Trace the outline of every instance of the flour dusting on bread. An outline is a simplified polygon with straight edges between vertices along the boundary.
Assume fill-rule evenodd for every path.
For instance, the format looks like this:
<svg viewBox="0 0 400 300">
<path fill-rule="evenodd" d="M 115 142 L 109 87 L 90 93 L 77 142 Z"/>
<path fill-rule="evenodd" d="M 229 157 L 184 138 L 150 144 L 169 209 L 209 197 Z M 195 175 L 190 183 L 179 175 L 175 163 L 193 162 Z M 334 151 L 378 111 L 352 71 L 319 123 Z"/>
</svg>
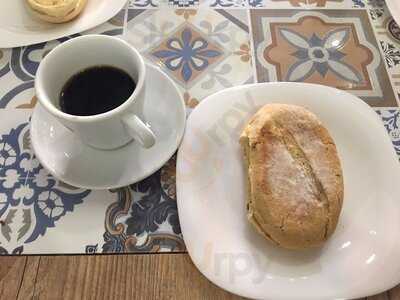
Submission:
<svg viewBox="0 0 400 300">
<path fill-rule="evenodd" d="M 307 110 L 298 106 L 282 104 L 268 104 L 261 108 L 251 119 L 244 129 L 240 138 L 248 174 L 248 197 L 247 201 L 248 219 L 259 232 L 269 240 L 282 247 L 292 249 L 301 249 L 320 246 L 329 238 L 336 228 L 343 201 L 343 178 L 340 163 L 335 144 L 329 133 L 316 116 Z"/>
</svg>

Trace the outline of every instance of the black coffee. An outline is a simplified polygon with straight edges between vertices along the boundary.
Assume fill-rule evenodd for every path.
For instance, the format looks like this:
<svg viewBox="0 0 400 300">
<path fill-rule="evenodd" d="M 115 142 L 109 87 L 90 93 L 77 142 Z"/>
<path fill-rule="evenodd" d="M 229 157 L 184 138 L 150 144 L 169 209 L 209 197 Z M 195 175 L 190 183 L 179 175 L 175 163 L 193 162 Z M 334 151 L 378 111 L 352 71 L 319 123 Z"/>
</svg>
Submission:
<svg viewBox="0 0 400 300">
<path fill-rule="evenodd" d="M 83 116 L 87 116 L 99 114 L 109 111 L 119 106 L 127 100 L 132 94 L 136 86 L 134 81 L 124 70 L 109 66 L 97 66 L 88 68 L 76 74 L 69 79 L 63 87 L 60 94 L 60 107 L 63 112 L 73 115 Z"/>
</svg>

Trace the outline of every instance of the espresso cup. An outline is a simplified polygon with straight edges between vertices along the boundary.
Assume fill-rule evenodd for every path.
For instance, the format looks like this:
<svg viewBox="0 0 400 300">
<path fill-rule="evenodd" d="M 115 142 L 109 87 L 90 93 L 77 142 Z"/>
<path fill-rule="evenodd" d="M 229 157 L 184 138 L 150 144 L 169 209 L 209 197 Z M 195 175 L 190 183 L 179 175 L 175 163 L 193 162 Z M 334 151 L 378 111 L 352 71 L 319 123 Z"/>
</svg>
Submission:
<svg viewBox="0 0 400 300">
<path fill-rule="evenodd" d="M 75 134 L 81 138 L 82 142 L 99 149 L 115 149 L 128 143 L 133 139 L 146 148 L 153 146 L 156 141 L 156 137 L 143 118 L 143 107 L 145 99 L 145 78 L 146 72 L 144 60 L 136 49 L 126 42 L 119 38 L 102 35 L 89 35 L 71 39 L 57 46 L 43 59 L 38 68 L 35 80 L 36 95 L 40 104 L 61 123 Z M 136 87 L 130 97 L 118 107 L 104 113 L 87 116 L 78 116 L 65 113 L 60 109 L 60 92 L 67 81 L 74 75 L 87 68 L 102 65 L 115 67 L 127 72 L 136 83 Z"/>
</svg>

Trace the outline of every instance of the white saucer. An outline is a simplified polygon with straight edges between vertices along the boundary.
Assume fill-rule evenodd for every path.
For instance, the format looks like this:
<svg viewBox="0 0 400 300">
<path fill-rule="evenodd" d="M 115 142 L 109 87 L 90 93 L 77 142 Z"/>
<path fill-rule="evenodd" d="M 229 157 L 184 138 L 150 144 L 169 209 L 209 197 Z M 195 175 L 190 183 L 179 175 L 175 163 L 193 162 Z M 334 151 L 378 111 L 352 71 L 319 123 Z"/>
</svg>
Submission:
<svg viewBox="0 0 400 300">
<path fill-rule="evenodd" d="M 123 147 L 116 150 L 98 150 L 86 145 L 77 137 L 63 126 L 39 104 L 35 107 L 32 117 L 30 130 L 33 149 L 37 158 L 50 173 L 61 180 L 71 185 L 91 189 L 107 189 L 125 186 L 138 181 L 150 175 L 161 167 L 175 152 L 183 136 L 185 125 L 185 105 L 181 95 L 172 80 L 157 67 L 147 65 L 146 76 L 147 88 L 144 109 L 144 116 L 154 132 L 157 138 L 156 144 L 149 149 L 142 148 L 138 143 L 134 141 Z"/>
<path fill-rule="evenodd" d="M 181 228 L 187 249 L 194 263 L 209 280 L 228 291 L 250 298 L 281 300 L 286 299 L 311 300 L 360 298 L 386 290 L 400 282 L 400 235 L 398 229 L 400 225 L 400 173 L 399 162 L 390 139 L 379 117 L 365 102 L 346 92 L 318 85 L 291 83 L 262 83 L 226 89 L 203 100 L 189 116 L 184 138 L 178 154 L 177 165 L 177 201 Z M 344 173 L 344 197 L 343 208 L 336 231 L 323 248 L 309 251 L 287 251 L 274 246 L 262 238 L 248 223 L 245 211 L 246 185 L 246 173 L 238 140 L 241 131 L 245 123 L 261 106 L 274 101 L 304 106 L 317 115 L 330 132 L 337 146 Z"/>
</svg>

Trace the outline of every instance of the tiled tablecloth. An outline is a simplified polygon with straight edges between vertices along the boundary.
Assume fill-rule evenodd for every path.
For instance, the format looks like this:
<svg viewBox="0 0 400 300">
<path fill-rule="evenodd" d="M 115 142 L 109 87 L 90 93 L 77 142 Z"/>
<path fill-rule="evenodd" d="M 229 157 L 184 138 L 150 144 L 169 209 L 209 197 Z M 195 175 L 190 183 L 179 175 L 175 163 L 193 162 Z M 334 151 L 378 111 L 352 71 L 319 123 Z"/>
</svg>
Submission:
<svg viewBox="0 0 400 300">
<path fill-rule="evenodd" d="M 0 51 L 0 254 L 89 253 L 147 252 L 162 251 L 184 251 L 176 204 L 175 185 L 175 156 L 157 173 L 139 183 L 116 190 L 93 191 L 76 188 L 60 182 L 43 169 L 35 158 L 30 146 L 29 121 L 32 110 L 36 103 L 33 87 L 35 73 L 41 59 L 56 45 L 75 36 L 96 33 L 120 35 L 141 51 L 146 60 L 161 65 L 176 83 L 183 94 L 189 113 L 206 96 L 225 88 L 248 83 L 274 81 L 295 81 L 319 83 L 344 89 L 356 95 L 375 108 L 392 139 L 396 152 L 400 155 L 400 140 L 398 98 L 400 87 L 400 29 L 392 19 L 383 0 L 189 0 L 135 0 L 110 21 L 92 30 L 46 43 Z"/>
</svg>

